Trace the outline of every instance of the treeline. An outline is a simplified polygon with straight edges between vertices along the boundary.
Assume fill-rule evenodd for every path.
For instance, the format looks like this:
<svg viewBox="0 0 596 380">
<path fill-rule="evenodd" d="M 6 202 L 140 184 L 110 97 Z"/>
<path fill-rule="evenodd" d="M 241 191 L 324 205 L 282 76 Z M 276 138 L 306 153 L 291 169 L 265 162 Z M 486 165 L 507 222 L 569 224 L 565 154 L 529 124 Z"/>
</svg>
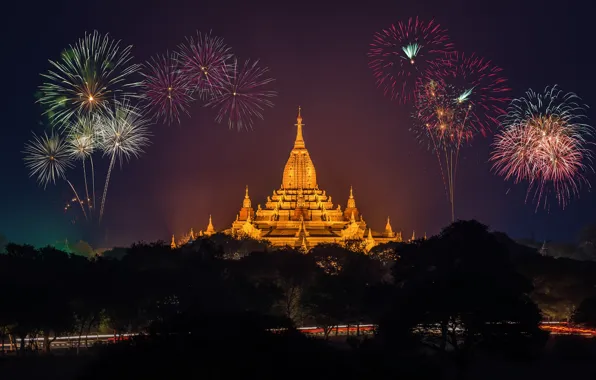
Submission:
<svg viewBox="0 0 596 380">
<path fill-rule="evenodd" d="M 535 249 L 545 256 L 556 258 L 564 258 L 582 261 L 596 261 L 596 225 L 592 224 L 588 224 L 578 232 L 576 241 L 572 242 L 540 241 L 533 239 L 518 239 L 517 242 Z"/>
<path fill-rule="evenodd" d="M 175 250 L 162 242 L 132 245 L 120 258 L 109 258 L 114 252 L 88 259 L 49 247 L 38 249 L 25 245 L 7 244 L 5 255 L 0 255 L 0 340 L 15 342 L 21 352 L 36 348 L 28 343 L 27 337 L 44 337 L 44 349 L 49 350 L 56 335 L 75 334 L 83 341 L 86 335 L 98 331 L 114 333 L 116 337 L 128 332 L 145 333 L 146 337 L 189 336 L 211 342 L 251 332 L 251 338 L 277 341 L 290 338 L 285 336 L 267 337 L 271 328 L 283 328 L 290 334 L 295 326 L 312 325 L 321 326 L 327 339 L 338 324 L 358 325 L 370 322 L 378 327 L 372 340 L 352 339 L 354 346 L 382 347 L 383 352 L 418 352 L 422 347 L 464 358 L 477 349 L 522 353 L 535 352 L 544 344 L 545 334 L 539 327 L 542 315 L 559 315 L 549 310 L 574 309 L 583 299 L 594 295 L 595 268 L 541 256 L 536 251 L 515 243 L 502 234 L 488 232 L 487 227 L 475 221 L 461 221 L 448 226 L 437 236 L 407 244 L 397 244 L 377 247 L 368 254 L 353 251 L 337 245 L 318 245 L 307 253 L 290 249 L 273 250 L 262 242 L 233 240 L 223 234 L 201 239 Z M 301 347 L 314 347 L 295 337 L 290 339 Z M 148 341 L 136 340 L 132 347 L 140 347 Z"/>
</svg>

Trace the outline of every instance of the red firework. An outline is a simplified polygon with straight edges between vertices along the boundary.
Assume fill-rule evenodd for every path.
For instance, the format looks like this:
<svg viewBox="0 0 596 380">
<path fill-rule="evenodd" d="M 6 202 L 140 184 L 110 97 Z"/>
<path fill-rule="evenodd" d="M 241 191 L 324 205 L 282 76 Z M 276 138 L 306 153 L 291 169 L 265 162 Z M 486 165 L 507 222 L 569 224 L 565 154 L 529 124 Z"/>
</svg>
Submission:
<svg viewBox="0 0 596 380">
<path fill-rule="evenodd" d="M 230 67 L 223 86 L 218 89 L 218 94 L 206 105 L 218 108 L 218 112 L 215 120 L 220 124 L 226 117 L 229 128 L 247 129 L 252 128 L 254 118 L 257 117 L 263 119 L 262 111 L 267 107 L 274 107 L 270 98 L 276 96 L 276 92 L 262 88 L 275 80 L 264 76 L 268 72 L 268 68 L 263 68 L 258 66 L 258 61 L 251 63 L 247 60 L 243 66 L 239 66 L 236 59 Z"/>
<path fill-rule="evenodd" d="M 514 183 L 528 181 L 527 195 L 533 192 L 533 197 L 538 207 L 541 203 L 547 209 L 549 194 L 553 193 L 559 204 L 564 208 L 571 198 L 578 195 L 582 184 L 589 184 L 584 174 L 592 159 L 592 153 L 589 148 L 592 131 L 592 127 L 584 123 L 586 106 L 579 103 L 579 99 L 574 93 L 565 93 L 555 86 L 549 87 L 541 94 L 530 90 L 526 92 L 526 96 L 513 100 L 503 121 L 504 129 L 496 136 L 490 158 L 493 163 L 493 170 L 507 180 L 513 179 Z"/>
<path fill-rule="evenodd" d="M 585 167 L 582 160 L 591 155 L 582 147 L 583 141 L 562 123 L 545 118 L 541 118 L 532 123 L 511 126 L 496 137 L 494 144 L 495 148 L 491 155 L 491 159 L 494 163 L 493 168 L 497 174 L 503 176 L 506 180 L 513 179 L 516 184 L 526 179 L 529 183 L 528 193 L 534 192 L 534 199 L 538 206 L 542 203 L 546 208 L 548 194 L 552 192 L 561 206 L 565 207 L 569 199 L 578 195 L 582 183 L 588 182 L 583 174 Z"/>
<path fill-rule="evenodd" d="M 442 58 L 453 49 L 445 30 L 432 20 L 428 22 L 420 21 L 417 16 L 415 20 L 411 18 L 406 22 L 399 22 L 379 32 L 375 33 L 368 54 L 370 58 L 369 66 L 373 71 L 378 87 L 382 87 L 385 95 L 390 95 L 391 99 L 396 99 L 404 103 L 412 99 L 415 95 L 417 80 L 430 69 L 429 65 Z"/>
<path fill-rule="evenodd" d="M 144 92 L 143 97 L 149 111 L 155 115 L 156 119 L 162 120 L 170 125 L 175 119 L 180 123 L 180 115 L 182 112 L 188 114 L 188 109 L 189 105 L 192 100 L 192 89 L 186 77 L 182 75 L 177 59 L 172 53 L 165 56 L 160 56 L 153 58 L 146 65 L 146 72 L 142 72 L 145 79 L 142 83 L 142 87 Z"/>
<path fill-rule="evenodd" d="M 194 90 L 198 92 L 198 96 L 202 99 L 209 98 L 217 94 L 220 88 L 225 85 L 229 61 L 232 57 L 229 47 L 225 45 L 222 38 L 212 36 L 211 33 L 205 34 L 198 32 L 196 39 L 193 37 L 188 38 L 185 44 L 179 45 L 180 53 L 179 58 L 181 65 L 182 72 L 189 82 L 194 86 Z"/>
<path fill-rule="evenodd" d="M 462 54 L 450 53 L 443 58 L 429 64 L 429 69 L 418 81 L 417 93 L 414 116 L 416 121 L 414 130 L 422 140 L 426 140 L 437 156 L 452 208 L 451 213 L 454 221 L 455 183 L 460 148 L 471 140 L 479 133 L 486 135 L 490 130 L 491 125 L 497 123 L 497 117 L 505 113 L 501 105 L 509 100 L 506 96 L 508 89 L 505 84 L 505 79 L 500 76 L 501 69 L 474 55 L 467 57 Z"/>
<path fill-rule="evenodd" d="M 427 141 L 431 150 L 458 148 L 473 138 L 474 134 L 468 121 L 471 108 L 471 104 L 465 102 L 453 101 L 460 95 L 453 86 L 431 80 L 420 85 L 418 89 L 414 115 L 415 119 L 413 131 L 417 134 L 421 141 Z"/>
<path fill-rule="evenodd" d="M 420 87 L 433 80 L 438 86 L 449 90 L 453 108 L 460 108 L 466 120 L 465 129 L 472 135 L 480 133 L 485 137 L 491 130 L 493 125 L 498 125 L 497 118 L 505 113 L 504 107 L 511 99 L 506 95 L 512 90 L 506 85 L 506 80 L 502 75 L 502 69 L 494 65 L 489 61 L 472 54 L 468 56 L 462 53 L 452 52 L 444 58 L 432 63 L 424 78 L 419 82 Z"/>
</svg>

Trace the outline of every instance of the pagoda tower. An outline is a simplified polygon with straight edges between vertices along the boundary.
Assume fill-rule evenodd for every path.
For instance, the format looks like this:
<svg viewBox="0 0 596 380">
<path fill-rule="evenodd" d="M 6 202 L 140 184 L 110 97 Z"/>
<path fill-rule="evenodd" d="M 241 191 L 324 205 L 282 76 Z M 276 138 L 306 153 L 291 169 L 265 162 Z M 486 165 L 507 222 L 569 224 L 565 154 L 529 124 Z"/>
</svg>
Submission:
<svg viewBox="0 0 596 380">
<path fill-rule="evenodd" d="M 282 189 L 293 190 L 303 189 L 304 190 L 317 188 L 316 170 L 308 152 L 305 146 L 305 142 L 303 138 L 303 127 L 301 113 L 301 109 L 299 106 L 296 126 L 297 130 L 296 137 L 292 151 L 283 171 L 282 185 Z"/>
<path fill-rule="evenodd" d="M 393 232 L 389 224 L 389 234 L 386 227 L 385 233 L 376 233 L 367 226 L 356 206 L 355 198 L 351 186 L 345 210 L 339 205 L 334 205 L 331 197 L 324 190 L 319 188 L 315 166 L 305 143 L 303 118 L 299 107 L 295 125 L 297 134 L 283 170 L 280 188 L 275 190 L 267 198 L 263 208 L 260 204 L 255 212 L 246 186 L 242 207 L 230 229 L 224 232 L 240 237 L 244 236 L 267 240 L 274 246 L 280 247 L 287 246 L 304 250 L 321 243 L 343 243 L 347 241 L 360 240 L 366 243 L 367 247 L 396 240 L 397 236 Z"/>
<path fill-rule="evenodd" d="M 252 208 L 251 201 L 249 195 L 249 191 L 248 186 L 247 184 L 245 191 L 245 196 L 239 214 L 239 220 L 246 221 L 247 219 L 254 218 L 254 209 Z"/>
<path fill-rule="evenodd" d="M 210 236 L 216 233 L 216 232 L 212 223 L 212 218 L 210 214 L 209 217 L 209 222 L 207 228 L 204 233 L 205 236 Z"/>
<path fill-rule="evenodd" d="M 395 237 L 395 233 L 393 232 L 392 227 L 390 223 L 390 217 L 387 217 L 387 221 L 384 234 L 386 237 L 391 238 Z"/>
<path fill-rule="evenodd" d="M 344 211 L 344 219 L 349 221 L 353 213 L 356 219 L 360 219 L 359 211 L 358 210 L 356 206 L 356 203 L 355 198 L 353 194 L 353 189 L 351 185 L 350 187 L 350 191 L 346 209 Z"/>
</svg>

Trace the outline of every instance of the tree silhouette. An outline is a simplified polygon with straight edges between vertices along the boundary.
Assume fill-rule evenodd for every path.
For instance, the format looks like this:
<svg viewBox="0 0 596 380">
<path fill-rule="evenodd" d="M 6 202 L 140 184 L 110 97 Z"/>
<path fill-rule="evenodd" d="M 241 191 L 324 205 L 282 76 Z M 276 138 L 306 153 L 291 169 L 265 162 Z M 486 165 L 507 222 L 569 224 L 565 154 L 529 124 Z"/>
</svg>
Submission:
<svg viewBox="0 0 596 380">
<path fill-rule="evenodd" d="M 8 240 L 6 236 L 4 234 L 0 233 L 0 254 L 1 254 L 5 252 L 5 248 L 8 242 Z"/>
<path fill-rule="evenodd" d="M 416 337 L 426 344 L 443 351 L 454 351 L 457 358 L 464 358 L 476 347 L 493 348 L 530 346 L 543 343 L 544 335 L 539 328 L 540 312 L 528 295 L 532 288 L 530 281 L 517 273 L 510 260 L 508 251 L 485 226 L 475 221 L 458 221 L 445 228 L 439 236 L 412 244 L 402 253 L 394 271 L 394 277 L 398 287 L 394 309 L 382 322 L 380 328 L 387 342 L 407 336 Z"/>
<path fill-rule="evenodd" d="M 575 311 L 572 318 L 574 323 L 581 324 L 592 328 L 596 327 L 596 297 L 590 297 L 583 300 L 579 306 Z"/>
</svg>

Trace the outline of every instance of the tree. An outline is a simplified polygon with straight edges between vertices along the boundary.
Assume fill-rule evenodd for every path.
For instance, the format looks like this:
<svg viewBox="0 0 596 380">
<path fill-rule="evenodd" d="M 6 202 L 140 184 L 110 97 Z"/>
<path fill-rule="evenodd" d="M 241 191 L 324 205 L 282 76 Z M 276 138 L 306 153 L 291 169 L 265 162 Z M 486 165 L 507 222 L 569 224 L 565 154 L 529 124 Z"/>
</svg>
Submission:
<svg viewBox="0 0 596 380">
<path fill-rule="evenodd" d="M 328 339 L 329 335 L 333 328 L 339 324 L 344 319 L 345 306 L 348 295 L 347 290 L 343 288 L 343 284 L 341 280 L 338 276 L 332 276 L 320 271 L 316 276 L 314 284 L 310 287 L 305 295 L 305 302 L 312 318 L 318 327 L 322 327 L 324 334 L 324 338 Z"/>
<path fill-rule="evenodd" d="M 8 241 L 5 235 L 1 233 L 0 234 L 0 254 L 5 252 L 5 248 L 8 243 Z"/>
<path fill-rule="evenodd" d="M 314 280 L 314 275 L 317 270 L 315 263 L 310 256 L 305 255 L 293 249 L 285 249 L 272 253 L 275 259 L 276 275 L 276 283 L 283 293 L 280 302 L 284 315 L 296 323 L 301 324 L 306 316 L 306 309 L 304 305 L 303 298 L 305 292 Z"/>
<path fill-rule="evenodd" d="M 123 258 L 127 253 L 127 248 L 123 247 L 115 247 L 113 248 L 105 251 L 99 256 L 101 256 L 108 259 L 115 259 L 119 260 Z"/>
<path fill-rule="evenodd" d="M 78 242 L 73 245 L 72 245 L 71 249 L 72 253 L 82 256 L 90 258 L 94 256 L 96 254 L 90 244 L 82 240 L 79 240 Z"/>
<path fill-rule="evenodd" d="M 410 336 L 417 337 L 419 341 L 443 351 L 453 350 L 458 358 L 463 359 L 476 347 L 509 350 L 543 344 L 545 335 L 539 328 L 540 312 L 528 296 L 532 289 L 531 282 L 516 272 L 509 258 L 509 251 L 489 232 L 487 227 L 475 221 L 458 221 L 445 228 L 439 236 L 412 244 L 402 254 L 394 269 L 394 276 L 397 286 L 395 306 L 392 311 L 384 320 L 380 328 L 388 341 L 394 341 L 398 337 Z M 434 334 L 438 325 L 440 334 Z"/>
<path fill-rule="evenodd" d="M 596 224 L 589 224 L 582 229 L 579 234 L 578 255 L 582 257 L 577 259 L 592 260 L 596 260 Z"/>
<path fill-rule="evenodd" d="M 583 300 L 579 306 L 575 311 L 573 315 L 572 319 L 574 323 L 581 324 L 592 328 L 596 327 L 596 297 L 590 297 Z"/>
<path fill-rule="evenodd" d="M 326 244 L 320 244 L 316 246 L 308 252 L 308 255 L 313 258 L 317 265 L 324 270 L 324 272 L 330 275 L 337 275 L 342 270 L 348 259 L 350 257 L 356 253 L 338 244 Z"/>
<path fill-rule="evenodd" d="M 42 284 L 38 290 L 43 295 L 36 306 L 37 326 L 43 335 L 44 341 L 44 349 L 46 353 L 50 352 L 52 342 L 60 335 L 67 332 L 72 331 L 74 323 L 73 314 L 70 303 L 71 298 L 70 287 L 68 282 L 68 278 L 71 272 L 69 256 L 66 253 L 49 246 L 39 250 L 40 270 L 38 274 Z"/>
</svg>

